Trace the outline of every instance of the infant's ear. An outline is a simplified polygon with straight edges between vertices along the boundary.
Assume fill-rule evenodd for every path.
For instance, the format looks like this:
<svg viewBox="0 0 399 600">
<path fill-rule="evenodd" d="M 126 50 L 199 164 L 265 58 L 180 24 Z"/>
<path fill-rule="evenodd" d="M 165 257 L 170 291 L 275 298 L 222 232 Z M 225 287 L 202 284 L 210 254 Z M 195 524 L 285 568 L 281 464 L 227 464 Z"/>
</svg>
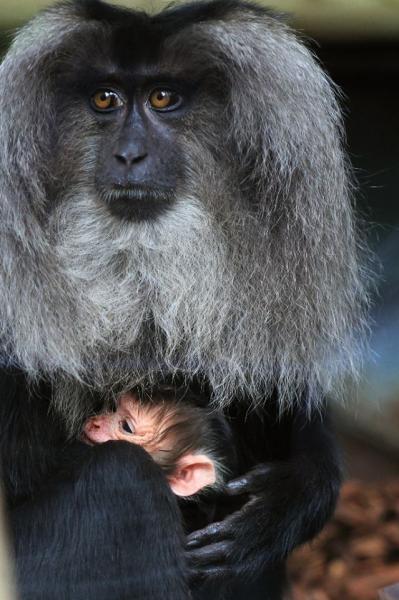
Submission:
<svg viewBox="0 0 399 600">
<path fill-rule="evenodd" d="M 213 460 L 206 455 L 200 454 L 187 454 L 178 461 L 175 471 L 172 475 L 168 476 L 168 480 L 172 490 L 177 496 L 191 496 L 206 486 L 214 484 L 216 480 L 216 472 Z"/>
</svg>

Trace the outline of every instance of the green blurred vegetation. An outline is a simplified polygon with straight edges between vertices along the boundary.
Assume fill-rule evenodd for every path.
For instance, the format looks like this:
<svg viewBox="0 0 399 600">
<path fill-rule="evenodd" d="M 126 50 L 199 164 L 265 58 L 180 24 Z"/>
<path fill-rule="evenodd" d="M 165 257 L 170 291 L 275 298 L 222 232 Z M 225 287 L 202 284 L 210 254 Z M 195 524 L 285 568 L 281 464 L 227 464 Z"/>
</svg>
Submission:
<svg viewBox="0 0 399 600">
<path fill-rule="evenodd" d="M 399 38 L 399 0 L 258 0 L 259 4 L 264 4 L 277 10 L 293 15 L 292 20 L 295 26 L 312 36 L 333 39 L 343 38 L 347 40 L 377 38 Z M 0 28 L 7 29 L 12 28 L 24 22 L 41 9 L 55 3 L 50 0 L 0 0 Z M 170 4 L 170 0 L 108 0 L 112 3 L 144 9 L 151 12 Z"/>
</svg>

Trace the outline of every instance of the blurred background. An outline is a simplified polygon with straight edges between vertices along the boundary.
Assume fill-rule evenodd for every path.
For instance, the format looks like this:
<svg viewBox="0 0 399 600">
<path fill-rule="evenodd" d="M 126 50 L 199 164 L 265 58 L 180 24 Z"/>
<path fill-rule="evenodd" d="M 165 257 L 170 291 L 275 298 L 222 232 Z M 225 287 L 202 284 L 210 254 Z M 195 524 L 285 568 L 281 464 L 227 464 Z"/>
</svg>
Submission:
<svg viewBox="0 0 399 600">
<path fill-rule="evenodd" d="M 344 487 L 335 518 L 316 542 L 300 550 L 292 557 L 290 568 L 294 600 L 366 600 L 399 598 L 398 588 L 386 587 L 399 582 L 399 0 L 271 0 L 263 3 L 287 15 L 288 21 L 308 39 L 307 43 L 342 90 L 349 150 L 358 181 L 357 203 L 358 209 L 367 222 L 369 241 L 379 260 L 379 278 L 373 313 L 372 352 L 366 363 L 360 383 L 353 387 L 344 407 L 334 407 L 334 416 L 342 445 L 347 481 Z M 53 3 L 46 0 L 0 0 L 0 52 L 5 51 L 15 29 L 42 8 Z M 118 4 L 154 11 L 169 3 L 160 1 L 120 0 Z"/>
</svg>

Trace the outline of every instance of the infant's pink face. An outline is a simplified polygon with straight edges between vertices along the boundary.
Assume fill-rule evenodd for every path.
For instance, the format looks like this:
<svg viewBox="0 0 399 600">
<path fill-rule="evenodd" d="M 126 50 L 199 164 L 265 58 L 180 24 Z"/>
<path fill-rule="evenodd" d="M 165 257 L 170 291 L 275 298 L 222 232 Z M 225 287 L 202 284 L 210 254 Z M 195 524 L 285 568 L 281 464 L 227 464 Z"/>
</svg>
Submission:
<svg viewBox="0 0 399 600">
<path fill-rule="evenodd" d="M 83 431 L 83 441 L 93 444 L 101 443 L 113 440 L 118 441 L 125 441 L 143 446 L 146 451 L 156 459 L 156 453 L 160 451 L 170 451 L 175 442 L 173 433 L 166 436 L 159 435 L 164 429 L 165 425 L 171 424 L 166 413 L 161 416 L 158 408 L 150 405 L 141 405 L 136 395 L 128 393 L 120 397 L 116 412 L 104 414 L 93 417 L 87 421 Z M 173 473 L 167 476 L 172 491 L 179 496 L 191 496 L 206 486 L 215 484 L 216 478 L 216 472 L 214 462 L 210 457 L 204 454 L 188 453 L 180 457 Z"/>
<path fill-rule="evenodd" d="M 84 434 L 87 440 L 95 444 L 113 440 L 118 441 L 126 441 L 144 446 L 149 452 L 155 449 L 151 447 L 151 442 L 156 436 L 157 429 L 156 416 L 156 412 L 153 407 L 141 405 L 138 398 L 134 394 L 128 393 L 121 396 L 119 400 L 116 412 L 103 414 L 90 418 L 87 422 L 84 428 Z"/>
</svg>

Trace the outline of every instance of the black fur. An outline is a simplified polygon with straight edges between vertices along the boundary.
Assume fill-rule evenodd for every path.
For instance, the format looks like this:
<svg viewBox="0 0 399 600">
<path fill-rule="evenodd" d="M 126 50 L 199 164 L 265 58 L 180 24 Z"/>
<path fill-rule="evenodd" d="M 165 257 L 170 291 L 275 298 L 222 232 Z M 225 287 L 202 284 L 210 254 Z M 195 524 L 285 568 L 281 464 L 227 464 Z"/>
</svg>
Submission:
<svg viewBox="0 0 399 600">
<path fill-rule="evenodd" d="M 113 598 L 120 600 L 189 600 L 191 596 L 188 585 L 186 564 L 183 549 L 183 532 L 177 503 L 162 472 L 145 451 L 137 446 L 126 443 L 112 443 L 91 447 L 78 442 L 68 448 L 68 461 L 60 463 L 59 472 L 28 501 L 21 504 L 11 512 L 11 532 L 15 545 L 18 590 L 21 598 L 29 600 L 89 600 L 109 600 Z"/>
<path fill-rule="evenodd" d="M 187 556 L 189 570 L 184 557 L 180 514 L 162 474 L 141 449 L 122 443 L 111 443 L 93 448 L 77 443 L 69 444 L 62 426 L 48 409 L 48 388 L 44 386 L 31 395 L 21 373 L 4 371 L 2 381 L 1 423 L 5 423 L 1 439 L 2 470 L 16 551 L 19 590 L 23 600 L 86 600 L 91 597 L 106 600 L 189 599 L 186 577 L 192 574 L 192 590 L 195 598 L 219 599 L 222 593 L 235 600 L 248 595 L 254 600 L 272 600 L 282 597 L 285 558 L 295 546 L 313 537 L 322 527 L 334 508 L 340 481 L 339 459 L 326 417 L 315 413 L 310 420 L 300 412 L 279 417 L 277 403 L 271 402 L 266 411 L 253 411 L 244 403 L 238 403 L 226 413 L 228 427 L 219 420 L 221 438 L 226 437 L 226 447 L 230 449 L 233 438 L 237 456 L 228 463 L 233 475 L 247 477 L 253 468 L 252 517 L 242 519 L 236 511 L 244 504 L 248 496 L 219 494 L 205 496 L 197 502 L 180 501 L 186 534 L 223 520 L 224 528 L 216 534 L 217 548 L 208 547 L 214 534 L 211 530 L 199 540 L 194 532 Z"/>
<path fill-rule="evenodd" d="M 363 251 L 352 211 L 350 172 L 343 149 L 341 118 L 334 87 L 296 35 L 269 12 L 249 3 L 219 0 L 171 8 L 154 17 L 109 6 L 96 0 L 84 0 L 52 7 L 19 34 L 0 68 L 0 165 L 0 349 L 17 366 L 4 370 L 0 384 L 1 468 L 17 561 L 17 572 L 22 600 L 158 599 L 182 600 L 189 597 L 188 576 L 194 596 L 217 600 L 230 583 L 229 597 L 238 600 L 243 589 L 250 600 L 280 598 L 284 582 L 284 561 L 291 550 L 317 533 L 333 510 L 340 482 L 339 461 L 324 409 L 325 394 L 337 390 L 344 374 L 356 372 L 366 323 L 367 277 L 360 264 Z M 130 80 L 167 67 L 178 80 L 195 76 L 198 104 L 168 149 L 181 142 L 181 190 L 169 212 L 139 225 L 121 221 L 101 203 L 92 170 L 100 147 L 108 149 L 108 138 L 87 108 L 91 91 L 80 92 L 93 75 Z M 193 386 L 196 378 L 209 384 L 208 401 L 227 414 L 239 462 L 223 495 L 204 497 L 199 504 L 180 503 L 189 542 L 185 556 L 178 505 L 159 472 L 139 449 L 116 444 L 91 449 L 70 441 L 96 404 L 109 406 L 118 394 L 144 381 L 157 386 L 169 374 L 183 373 L 185 385 Z"/>
<path fill-rule="evenodd" d="M 269 9 L 250 2 L 242 2 L 238 0 L 214 0 L 202 2 L 192 2 L 178 6 L 173 3 L 166 9 L 152 17 L 143 12 L 126 10 L 121 7 L 114 7 L 99 0 L 77 0 L 69 4 L 75 7 L 82 18 L 102 21 L 117 26 L 130 27 L 137 23 L 146 24 L 153 24 L 161 29 L 165 35 L 175 34 L 181 29 L 193 24 L 205 22 L 211 20 L 222 19 L 236 11 L 241 11 L 247 9 L 258 15 L 276 14 Z"/>
</svg>

